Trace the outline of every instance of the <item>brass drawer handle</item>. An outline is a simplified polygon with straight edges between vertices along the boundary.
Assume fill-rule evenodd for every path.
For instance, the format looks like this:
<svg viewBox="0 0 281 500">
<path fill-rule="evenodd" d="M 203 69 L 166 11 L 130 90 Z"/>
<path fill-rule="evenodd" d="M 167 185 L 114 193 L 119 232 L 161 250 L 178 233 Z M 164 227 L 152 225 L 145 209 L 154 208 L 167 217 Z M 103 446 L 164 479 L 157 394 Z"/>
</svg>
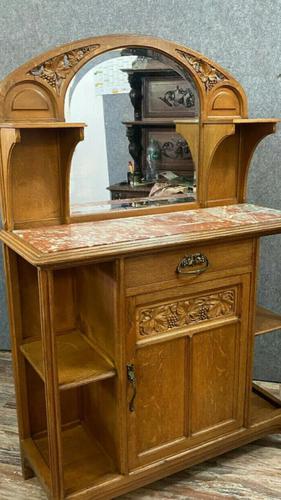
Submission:
<svg viewBox="0 0 281 500">
<path fill-rule="evenodd" d="M 134 364 L 127 364 L 127 378 L 132 387 L 133 391 L 133 393 L 131 399 L 129 403 L 129 410 L 130 412 L 134 412 L 135 409 L 134 404 L 135 399 L 137 390 L 136 387 L 136 377 L 135 368 Z"/>
<path fill-rule="evenodd" d="M 206 271 L 209 264 L 208 259 L 206 256 L 200 253 L 195 253 L 197 254 L 186 255 L 180 262 L 177 267 L 177 273 L 182 274 L 189 274 L 198 275 Z M 195 266 L 201 266 L 200 268 L 194 269 Z"/>
</svg>

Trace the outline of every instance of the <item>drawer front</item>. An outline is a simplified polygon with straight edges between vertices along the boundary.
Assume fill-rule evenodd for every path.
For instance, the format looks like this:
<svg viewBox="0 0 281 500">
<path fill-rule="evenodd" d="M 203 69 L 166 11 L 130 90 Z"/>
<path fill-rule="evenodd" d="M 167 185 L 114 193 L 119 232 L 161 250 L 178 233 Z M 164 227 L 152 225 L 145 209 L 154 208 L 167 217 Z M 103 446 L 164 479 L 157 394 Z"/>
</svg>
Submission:
<svg viewBox="0 0 281 500">
<path fill-rule="evenodd" d="M 253 240 L 246 240 L 246 241 L 187 247 L 175 250 L 155 253 L 140 257 L 128 258 L 125 263 L 125 278 L 126 288 L 136 288 L 141 286 L 167 282 L 182 284 L 192 282 L 197 283 L 208 280 L 212 277 L 212 273 L 228 271 L 239 269 L 252 265 L 253 247 Z"/>
</svg>

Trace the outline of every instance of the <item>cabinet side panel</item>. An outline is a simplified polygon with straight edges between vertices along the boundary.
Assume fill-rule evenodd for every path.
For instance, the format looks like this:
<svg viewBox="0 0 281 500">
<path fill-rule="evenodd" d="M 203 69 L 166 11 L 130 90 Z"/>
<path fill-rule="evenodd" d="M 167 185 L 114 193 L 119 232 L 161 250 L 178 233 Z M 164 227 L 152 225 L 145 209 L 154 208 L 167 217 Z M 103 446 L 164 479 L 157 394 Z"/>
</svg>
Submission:
<svg viewBox="0 0 281 500">
<path fill-rule="evenodd" d="M 119 453 L 118 446 L 119 439 L 118 438 L 118 425 L 116 381 L 115 379 L 111 379 L 88 385 L 82 388 L 82 406 L 83 410 L 82 418 L 89 431 L 93 434 L 95 438 L 115 464 L 118 463 L 118 457 Z"/>
<path fill-rule="evenodd" d="M 104 353 L 114 359 L 115 348 L 114 343 L 114 331 L 116 324 L 116 290 L 115 267 L 113 263 L 105 263 L 96 265 L 84 266 L 77 271 L 76 281 L 77 285 L 77 301 L 79 322 L 82 332 L 88 336 L 92 342 L 96 344 Z"/>
</svg>

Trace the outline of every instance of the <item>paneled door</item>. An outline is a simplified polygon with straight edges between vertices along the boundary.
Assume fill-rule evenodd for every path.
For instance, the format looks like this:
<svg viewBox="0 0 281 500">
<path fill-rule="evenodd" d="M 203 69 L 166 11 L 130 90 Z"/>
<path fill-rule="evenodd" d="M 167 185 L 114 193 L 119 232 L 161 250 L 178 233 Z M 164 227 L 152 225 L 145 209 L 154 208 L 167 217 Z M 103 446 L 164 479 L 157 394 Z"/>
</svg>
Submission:
<svg viewBox="0 0 281 500">
<path fill-rule="evenodd" d="M 247 350 L 250 346 L 249 317 L 250 275 L 240 275 L 230 278 L 217 280 L 194 286 L 182 286 L 154 294 L 145 294 L 130 298 L 127 305 L 128 319 L 127 388 L 127 408 L 129 435 L 128 449 L 129 457 L 129 465 L 131 469 L 176 453 L 202 442 L 205 442 L 242 426 L 244 421 L 244 410 L 246 381 L 246 362 Z"/>
</svg>

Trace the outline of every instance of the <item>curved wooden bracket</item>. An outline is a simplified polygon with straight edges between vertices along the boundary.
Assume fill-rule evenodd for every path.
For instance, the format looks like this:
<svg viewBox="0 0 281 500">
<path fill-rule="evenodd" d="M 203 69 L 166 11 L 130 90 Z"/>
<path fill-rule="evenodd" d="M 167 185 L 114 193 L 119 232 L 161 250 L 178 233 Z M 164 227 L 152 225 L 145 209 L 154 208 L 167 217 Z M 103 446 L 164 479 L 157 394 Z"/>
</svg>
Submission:
<svg viewBox="0 0 281 500">
<path fill-rule="evenodd" d="M 76 147 L 78 143 L 84 139 L 84 129 L 82 126 L 81 128 L 71 129 L 64 129 L 59 133 L 64 134 L 64 140 L 60 141 L 60 161 L 62 172 L 61 171 L 62 181 L 62 213 L 63 223 L 70 223 L 70 186 L 71 164 L 73 154 Z"/>
<path fill-rule="evenodd" d="M 2 194 L 1 198 L 1 202 L 2 220 L 4 229 L 9 229 L 12 224 L 12 216 L 10 208 L 12 204 L 11 196 L 10 181 L 9 183 L 10 171 L 9 167 L 10 165 L 10 159 L 13 149 L 16 144 L 20 142 L 21 138 L 19 129 L 9 128 L 5 129 L 0 129 L 1 149 L 0 162 L 0 166 L 1 174 L 0 172 L 1 190 Z"/>
<path fill-rule="evenodd" d="M 270 135 L 276 131 L 276 124 L 281 120 L 277 119 L 266 119 L 262 120 L 235 120 L 234 122 L 240 137 L 240 163 L 239 161 L 240 169 L 238 195 L 238 202 L 242 203 L 246 201 L 247 193 L 247 183 L 250 165 L 254 153 L 258 145 L 266 136 Z"/>
</svg>

